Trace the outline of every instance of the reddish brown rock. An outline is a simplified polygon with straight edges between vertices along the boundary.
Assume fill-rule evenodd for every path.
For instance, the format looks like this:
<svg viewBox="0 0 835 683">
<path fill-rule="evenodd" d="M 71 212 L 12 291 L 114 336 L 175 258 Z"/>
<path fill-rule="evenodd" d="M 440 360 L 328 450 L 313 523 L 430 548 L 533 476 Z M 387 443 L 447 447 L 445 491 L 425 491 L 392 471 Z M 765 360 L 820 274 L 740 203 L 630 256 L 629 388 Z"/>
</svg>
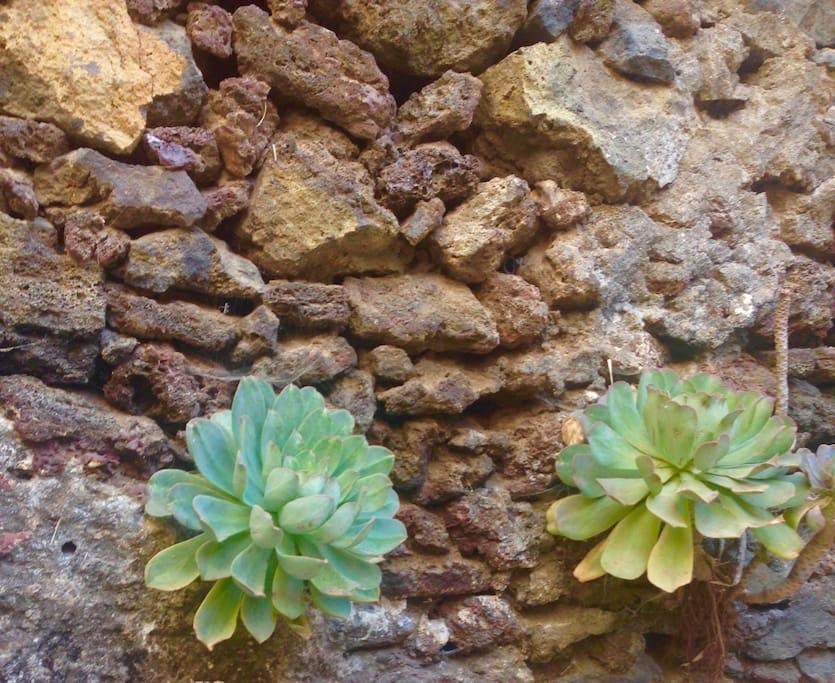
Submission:
<svg viewBox="0 0 835 683">
<path fill-rule="evenodd" d="M 426 357 L 420 360 L 415 366 L 412 378 L 401 385 L 380 392 L 378 396 L 387 413 L 398 415 L 413 415 L 417 416 L 430 415 L 457 414 L 462 412 L 481 397 L 495 393 L 501 388 L 501 382 L 497 373 L 464 367 L 459 363 L 446 359 L 435 359 Z"/>
<path fill-rule="evenodd" d="M 479 102 L 482 86 L 481 81 L 470 74 L 453 71 L 447 71 L 436 80 L 410 96 L 397 111 L 395 138 L 398 144 L 408 147 L 419 143 L 446 139 L 454 133 L 467 129 L 470 125 Z"/>
<path fill-rule="evenodd" d="M 540 494 L 551 486 L 555 478 L 554 459 L 560 445 L 559 438 L 562 417 L 557 413 L 544 410 L 540 412 L 523 411 L 511 409 L 495 416 L 490 422 L 490 426 L 499 441 L 494 451 L 497 464 L 497 472 L 491 482 L 508 490 L 512 496 L 527 496 Z"/>
<path fill-rule="evenodd" d="M 368 353 L 367 358 L 370 369 L 375 378 L 387 383 L 403 383 L 414 373 L 414 366 L 408 354 L 403 350 L 397 347 L 385 345 L 376 347 Z"/>
<path fill-rule="evenodd" d="M 450 642 L 455 648 L 455 652 L 463 654 L 514 642 L 524 638 L 525 632 L 515 612 L 507 602 L 498 596 L 486 595 L 479 595 L 445 603 L 440 606 L 438 613 L 445 621 L 450 631 Z"/>
<path fill-rule="evenodd" d="M 548 323 L 548 306 L 543 300 L 537 287 L 527 282 L 519 276 L 501 273 L 495 273 L 479 287 L 476 296 L 488 311 L 496 323 L 500 339 L 500 345 L 509 348 L 516 348 L 532 342 L 541 337 Z"/>
<path fill-rule="evenodd" d="M 38 214 L 39 205 L 32 182 L 31 178 L 22 172 L 7 168 L 0 168 L 0 211 L 13 217 L 28 220 L 34 220 Z"/>
<path fill-rule="evenodd" d="M 267 4 L 271 12 L 272 19 L 288 29 L 292 29 L 297 26 L 304 20 L 308 4 L 307 0 L 267 0 Z"/>
<path fill-rule="evenodd" d="M 444 267 L 452 277 L 468 282 L 481 282 L 488 278 L 500 265 L 507 255 L 516 255 L 528 247 L 537 229 L 536 206 L 530 196 L 528 184 L 520 178 L 513 176 L 495 178 L 479 185 L 477 193 L 445 216 L 442 226 L 431 235 L 431 244 L 437 252 Z"/>
<path fill-rule="evenodd" d="M 377 420 L 369 431 L 369 441 L 385 446 L 394 452 L 396 457 L 391 477 L 399 491 L 410 491 L 422 485 L 425 477 L 428 462 L 433 448 L 444 441 L 446 437 L 445 430 L 435 419 L 414 419 L 405 421 L 395 429 L 391 424 Z"/>
<path fill-rule="evenodd" d="M 378 278 L 346 278 L 344 284 L 352 309 L 350 326 L 353 334 L 359 338 L 381 343 L 389 343 L 413 352 L 428 350 L 487 353 L 499 343 L 494 321 L 465 285 L 435 274 L 413 274 Z"/>
<path fill-rule="evenodd" d="M 38 164 L 47 163 L 56 157 L 64 154 L 69 151 L 69 144 L 65 133 L 55 125 L 31 120 L 4 116 L 0 116 L 0 150 L 10 157 L 27 161 Z"/>
<path fill-rule="evenodd" d="M 182 301 L 163 303 L 135 294 L 123 287 L 111 284 L 106 287 L 107 303 L 107 319 L 109 327 L 123 334 L 146 340 L 179 341 L 195 348 L 211 351 L 220 351 L 232 345 L 238 339 L 238 327 L 237 320 L 214 309 Z"/>
<path fill-rule="evenodd" d="M 189 227 L 197 223 L 206 212 L 206 203 L 188 175 L 181 171 L 169 171 L 159 167 L 131 165 L 112 160 L 93 150 L 82 148 L 57 158 L 49 164 L 38 167 L 34 176 L 36 193 L 41 204 L 45 206 L 83 206 L 94 209 L 113 227 L 129 230 L 145 226 Z"/>
<path fill-rule="evenodd" d="M 214 232 L 223 221 L 240 213 L 248 207 L 252 188 L 251 184 L 248 180 L 228 181 L 221 185 L 204 190 L 201 193 L 207 205 L 207 210 L 199 226 L 209 232 Z"/>
<path fill-rule="evenodd" d="M 265 306 L 261 305 L 239 321 L 238 328 L 240 339 L 231 354 L 231 360 L 235 363 L 245 363 L 253 360 L 261 356 L 270 355 L 275 352 L 278 332 L 280 324 L 279 320 L 271 310 Z"/>
<path fill-rule="evenodd" d="M 460 595 L 489 591 L 494 583 L 494 578 L 488 568 L 481 562 L 459 558 L 451 554 L 443 557 L 415 555 L 387 560 L 382 566 L 383 572 L 382 589 L 385 594 L 392 597 L 414 597 L 435 598 L 443 596 Z"/>
<path fill-rule="evenodd" d="M 571 567 L 566 565 L 565 561 L 553 552 L 543 553 L 534 569 L 529 572 L 514 579 L 513 585 L 515 600 L 524 605 L 534 607 L 557 601 L 560 597 L 569 591 L 571 586 L 575 581 L 571 573 Z"/>
<path fill-rule="evenodd" d="M 579 43 L 597 42 L 602 40 L 608 35 L 614 16 L 615 0 L 580 0 L 569 28 L 570 37 Z"/>
<path fill-rule="evenodd" d="M 507 490 L 497 486 L 468 493 L 446 506 L 443 514 L 450 536 L 465 556 L 479 554 L 493 569 L 504 570 L 521 567 L 528 568 L 535 566 L 539 555 L 538 543 L 545 526 L 528 502 L 513 503 Z"/>
<path fill-rule="evenodd" d="M 546 180 L 536 183 L 531 197 L 537 205 L 540 218 L 545 225 L 552 229 L 565 229 L 580 221 L 590 213 L 590 208 L 586 195 L 580 192 L 560 188 L 554 181 Z"/>
<path fill-rule="evenodd" d="M 326 119 L 335 123 L 355 137 L 372 140 L 387 128 L 394 114 L 395 101 L 388 91 L 388 80 L 377 67 L 373 57 L 348 41 L 339 40 L 335 34 L 315 24 L 303 21 L 291 33 L 272 21 L 266 12 L 252 5 L 237 10 L 233 17 L 235 36 L 235 49 L 240 73 L 260 78 L 284 96 L 288 96 L 317 111 Z"/>
<path fill-rule="evenodd" d="M 314 385 L 329 381 L 355 367 L 357 361 L 356 352 L 343 337 L 324 335 L 286 339 L 282 339 L 274 356 L 261 358 L 252 365 L 252 374 L 262 377 L 279 388 L 291 383 L 302 385 Z"/>
<path fill-rule="evenodd" d="M 450 551 L 451 542 L 442 518 L 420 507 L 403 501 L 396 516 L 406 527 L 408 534 L 408 542 L 423 551 L 435 554 L 446 554 Z"/>
<path fill-rule="evenodd" d="M 184 425 L 192 418 L 208 414 L 230 407 L 234 389 L 234 382 L 223 378 L 224 370 L 218 366 L 200 363 L 183 355 L 167 344 L 145 343 L 138 346 L 128 360 L 115 368 L 103 388 L 104 397 L 112 404 L 133 415 L 146 415 L 171 425 Z"/>
<path fill-rule="evenodd" d="M 423 483 L 414 496 L 414 501 L 422 505 L 433 505 L 449 501 L 464 494 L 483 483 L 494 470 L 494 462 L 486 455 L 468 455 L 454 452 L 444 446 L 435 449 L 429 461 Z"/>
<path fill-rule="evenodd" d="M 201 2 L 189 2 L 187 10 L 186 32 L 193 46 L 210 54 L 220 59 L 226 59 L 232 55 L 232 19 L 231 14 L 221 7 Z"/>
<path fill-rule="evenodd" d="M 136 22 L 150 26 L 155 25 L 170 15 L 182 6 L 186 0 L 126 0 L 127 9 L 130 16 Z"/>
<path fill-rule="evenodd" d="M 266 152 L 271 137 L 277 128 L 279 119 L 275 107 L 268 99 L 270 88 L 267 84 L 254 78 L 229 78 L 221 81 L 218 90 L 211 90 L 206 103 L 200 115 L 201 124 L 213 132 L 226 170 L 233 176 L 243 178 L 259 167 Z"/>
<path fill-rule="evenodd" d="M 788 376 L 801 379 L 817 385 L 835 384 L 835 347 L 826 346 L 814 348 L 790 348 L 788 354 Z M 775 358 L 773 351 L 759 353 L 757 357 L 760 362 L 767 366 L 773 366 Z"/>
<path fill-rule="evenodd" d="M 381 169 L 377 181 L 377 189 L 384 205 L 400 216 L 410 213 L 419 201 L 425 201 L 438 197 L 444 202 L 456 201 L 470 194 L 478 184 L 478 159 L 469 155 L 462 155 L 452 144 L 441 142 L 419 145 L 403 154 L 393 163 Z"/>
<path fill-rule="evenodd" d="M 50 387 L 32 377 L 20 375 L 0 377 L 0 411 L 13 422 L 15 431 L 34 454 L 31 466 L 35 473 L 52 474 L 59 472 L 73 459 L 92 466 L 104 465 L 106 471 L 120 462 L 148 473 L 172 461 L 176 450 L 160 428 L 150 419 L 126 415 L 115 411 L 99 398 Z"/>
<path fill-rule="evenodd" d="M 98 353 L 98 338 L 104 326 L 105 302 L 101 286 L 101 271 L 94 265 L 80 264 L 55 250 L 55 235 L 50 225 L 39 219 L 32 223 L 13 219 L 0 212 L 0 290 L 3 302 L 0 306 L 0 349 L 0 373 L 29 373 L 52 383 L 86 384 L 92 375 Z"/>
<path fill-rule="evenodd" d="M 185 170 L 198 185 L 212 184 L 221 173 L 221 161 L 214 135 L 211 131 L 203 128 L 179 127 L 150 128 L 143 134 L 141 146 L 144 153 L 149 162 L 170 170 Z"/>
<path fill-rule="evenodd" d="M 82 262 L 97 263 L 103 268 L 113 268 L 119 266 L 126 258 L 130 248 L 130 238 L 123 232 L 105 225 L 103 217 L 94 211 L 82 209 L 66 216 L 64 224 L 64 241 L 65 251 L 77 261 Z"/>
<path fill-rule="evenodd" d="M 446 208 L 442 200 L 436 197 L 427 201 L 418 202 L 413 213 L 400 224 L 400 232 L 409 244 L 414 246 L 421 242 L 433 232 L 441 227 Z"/>
<path fill-rule="evenodd" d="M 259 296 L 264 286 L 258 269 L 244 258 L 230 251 L 225 242 L 211 237 L 199 229 L 187 230 L 174 229 L 152 233 L 132 241 L 128 260 L 123 273 L 124 281 L 129 285 L 158 294 L 174 289 L 186 290 L 218 297 L 249 299 Z"/>
<path fill-rule="evenodd" d="M 256 181 L 248 211 L 236 229 L 244 253 L 272 276 L 327 281 L 344 274 L 401 272 L 411 257 L 411 248 L 399 238 L 399 226 L 394 215 L 375 200 L 373 182 L 368 172 L 359 162 L 335 156 L 331 151 L 334 140 L 309 136 L 305 130 L 300 136 L 291 127 L 275 137 L 276 156 L 269 155 Z"/>
<path fill-rule="evenodd" d="M 660 25 L 667 36 L 678 38 L 686 38 L 694 34 L 700 27 L 700 18 L 696 3 L 691 0 L 648 0 L 642 7 L 651 14 Z"/>
<path fill-rule="evenodd" d="M 122 335 L 109 329 L 104 329 L 101 334 L 100 339 L 100 348 L 102 360 L 109 365 L 114 366 L 119 365 L 129 360 L 132 354 L 140 342 L 135 338 Z"/>
<path fill-rule="evenodd" d="M 341 329 L 348 324 L 350 313 L 347 294 L 342 286 L 303 282 L 292 282 L 284 280 L 273 280 L 268 283 L 263 294 L 263 300 L 279 317 L 286 324 L 304 329 Z"/>
<path fill-rule="evenodd" d="M 362 370 L 352 370 L 334 380 L 327 394 L 327 402 L 337 408 L 348 410 L 354 416 L 356 432 L 365 433 L 369 428 L 373 421 L 377 406 L 372 375 Z"/>
</svg>

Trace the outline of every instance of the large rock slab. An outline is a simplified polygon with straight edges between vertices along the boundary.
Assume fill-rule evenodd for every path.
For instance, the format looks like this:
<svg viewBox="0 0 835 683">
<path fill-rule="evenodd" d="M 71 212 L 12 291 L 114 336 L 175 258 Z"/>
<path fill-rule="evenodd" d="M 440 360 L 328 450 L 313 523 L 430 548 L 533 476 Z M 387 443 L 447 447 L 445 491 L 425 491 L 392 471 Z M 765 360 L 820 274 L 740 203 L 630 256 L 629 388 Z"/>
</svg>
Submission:
<svg viewBox="0 0 835 683">
<path fill-rule="evenodd" d="M 374 139 L 387 127 L 395 112 L 395 101 L 388 91 L 388 80 L 378 69 L 373 57 L 350 42 L 338 39 L 334 33 L 318 25 L 304 21 L 291 32 L 272 21 L 267 13 L 253 5 L 239 8 L 233 16 L 234 32 L 234 46 L 241 75 L 257 77 L 269 84 L 284 96 L 290 97 L 319 112 L 324 118 L 337 124 L 354 136 L 364 139 Z"/>
<path fill-rule="evenodd" d="M 318 14 L 335 25 L 338 31 L 374 54 L 380 64 L 389 71 L 416 76 L 429 77 L 438 76 L 447 70 L 479 72 L 498 59 L 508 50 L 515 33 L 525 20 L 527 12 L 526 0 L 472 0 L 463 4 L 452 0 L 409 0 L 393 4 L 384 0 L 342 0 L 338 3 L 327 0 L 313 0 L 310 5 Z"/>
<path fill-rule="evenodd" d="M 126 230 L 147 226 L 190 227 L 202 218 L 207 209 L 206 201 L 185 171 L 172 171 L 159 166 L 140 166 L 115 161 L 92 149 L 81 148 L 57 158 L 49 164 L 38 167 L 35 173 L 35 188 L 41 205 L 65 207 L 86 206 L 100 214 L 111 226 Z"/>
<path fill-rule="evenodd" d="M 484 129 L 476 148 L 486 155 L 514 166 L 530 182 L 548 179 L 557 180 L 560 185 L 582 190 L 610 202 L 639 199 L 674 181 L 686 138 L 685 120 L 692 107 L 690 99 L 672 89 L 642 86 L 617 76 L 600 63 L 592 50 L 563 36 L 551 44 L 542 43 L 518 50 L 482 74 L 484 89 L 475 121 Z"/>
<path fill-rule="evenodd" d="M 350 331 L 357 337 L 375 342 L 395 345 L 412 352 L 420 352 L 426 350 L 486 353 L 497 346 L 499 338 L 495 323 L 485 308 L 481 305 L 467 286 L 436 274 L 413 274 L 376 278 L 346 278 L 344 284 L 352 309 Z"/>
<path fill-rule="evenodd" d="M 113 3 L 108 0 L 81 0 L 69 3 L 58 0 L 47 0 L 34 4 L 24 0 L 3 3 L 3 20 L 0 24 L 0 41 L 4 46 L 0 59 L 0 111 L 12 115 L 48 121 L 57 125 L 78 141 L 95 148 L 114 153 L 129 153 L 138 142 L 146 122 L 146 112 L 155 99 L 178 95 L 182 91 L 184 75 L 191 65 L 151 30 L 136 26 L 131 21 L 124 3 Z"/>
<path fill-rule="evenodd" d="M 133 241 L 128 259 L 123 272 L 124 281 L 129 285 L 160 295 L 172 289 L 186 290 L 217 297 L 251 299 L 258 297 L 263 289 L 264 284 L 258 269 L 248 260 L 230 251 L 225 242 L 210 236 L 198 229 L 187 230 L 171 229 L 146 235 Z"/>
<path fill-rule="evenodd" d="M 100 269 L 93 265 L 78 264 L 69 257 L 56 252 L 51 226 L 16 220 L 0 212 L 0 290 L 3 294 L 0 311 L 0 373 L 29 372 L 52 382 L 82 384 L 88 382 L 93 373 L 98 352 L 98 337 L 104 327 L 105 301 L 102 289 Z"/>
<path fill-rule="evenodd" d="M 375 200 L 373 181 L 363 166 L 357 162 L 335 157 L 324 142 L 302 138 L 289 132 L 276 137 L 276 157 L 269 155 L 256 181 L 248 211 L 235 231 L 243 243 L 243 252 L 265 271 L 273 276 L 327 281 L 338 275 L 395 272 L 402 270 L 410 254 L 410 247 L 399 239 L 399 225 L 394 215 Z"/>
</svg>

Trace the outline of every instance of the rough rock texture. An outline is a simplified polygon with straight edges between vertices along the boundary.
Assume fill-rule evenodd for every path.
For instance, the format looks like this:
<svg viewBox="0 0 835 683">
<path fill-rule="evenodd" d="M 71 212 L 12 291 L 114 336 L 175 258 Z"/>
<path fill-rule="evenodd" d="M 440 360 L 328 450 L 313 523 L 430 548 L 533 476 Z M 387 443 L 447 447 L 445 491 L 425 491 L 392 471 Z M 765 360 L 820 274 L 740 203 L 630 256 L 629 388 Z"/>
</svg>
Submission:
<svg viewBox="0 0 835 683">
<path fill-rule="evenodd" d="M 384 68 L 396 72 L 425 77 L 439 76 L 447 70 L 479 72 L 501 57 L 508 48 L 515 33 L 526 17 L 526 0 L 475 0 L 463 4 L 448 0 L 408 0 L 393 7 L 383 0 L 344 0 L 336 4 L 325 0 L 311 0 L 311 8 L 361 46 L 370 51 Z"/>
<path fill-rule="evenodd" d="M 612 380 L 635 382 L 644 368 L 671 366 L 682 374 L 710 371 L 738 388 L 775 395 L 773 338 L 777 290 L 791 282 L 788 413 L 798 424 L 798 446 L 835 442 L 833 188 L 835 136 L 833 15 L 826 0 L 337 0 L 206 1 L 156 0 L 0 1 L 0 632 L 0 680 L 21 683 L 39 680 L 497 683 L 547 681 L 618 683 L 698 679 L 709 656 L 684 659 L 682 593 L 663 597 L 645 582 L 602 580 L 579 584 L 571 573 L 589 546 L 546 534 L 544 511 L 567 491 L 556 479 L 555 462 L 576 412 L 601 398 Z M 409 537 L 383 561 L 382 599 L 337 622 L 311 610 L 312 639 L 302 642 L 283 625 L 260 647 L 243 632 L 209 652 L 195 640 L 190 623 L 206 585 L 164 595 L 143 587 L 142 564 L 174 537 L 175 525 L 142 519 L 141 499 L 147 476 L 164 466 L 192 467 L 182 439 L 188 420 L 228 406 L 241 377 L 263 375 L 279 389 L 290 382 L 317 387 L 329 405 L 351 411 L 358 432 L 395 453 L 392 477 Z M 741 610 L 727 641 L 729 681 L 830 681 L 835 660 L 830 557 L 791 602 Z"/>
<path fill-rule="evenodd" d="M 130 152 L 138 142 L 146 122 L 146 112 L 155 100 L 181 94 L 181 81 L 190 64 L 154 32 L 132 25 L 124 3 L 113 4 L 105 0 L 84 0 L 72 3 L 51 0 L 39 3 L 37 12 L 31 12 L 31 4 L 23 0 L 3 4 L 4 21 L 0 25 L 0 40 L 5 48 L 0 56 L 0 69 L 6 76 L 0 91 L 0 112 L 27 118 L 39 118 L 55 124 L 75 139 L 96 148 L 115 153 Z"/>
<path fill-rule="evenodd" d="M 476 193 L 454 210 L 446 214 L 441 227 L 431 235 L 432 245 L 438 250 L 440 259 L 451 276 L 467 282 L 480 282 L 488 278 L 499 266 L 507 254 L 516 255 L 529 245 L 537 229 L 535 204 L 531 198 L 528 185 L 524 180 L 514 176 L 493 179 L 479 185 Z"/>
<path fill-rule="evenodd" d="M 687 108 L 687 101 L 673 89 L 637 89 L 627 81 L 613 74 L 597 60 L 591 50 L 563 36 L 551 44 L 539 44 L 516 51 L 481 75 L 484 87 L 476 121 L 484 130 L 477 148 L 487 155 L 512 164 L 530 182 L 551 179 L 610 201 L 639 198 L 673 181 L 686 137 L 683 124 Z M 583 82 L 583 88 L 571 87 L 574 81 Z M 621 135 L 623 129 L 632 132 L 627 138 Z"/>
<path fill-rule="evenodd" d="M 373 184 L 367 170 L 357 162 L 335 157 L 322 142 L 299 138 L 290 132 L 276 138 L 277 157 L 269 156 L 257 179 L 248 210 L 236 231 L 246 245 L 245 253 L 264 270 L 275 276 L 328 280 L 338 275 L 401 271 L 409 258 L 409 246 L 399 241 L 397 220 L 391 212 L 376 202 L 373 195 Z"/>
<path fill-rule="evenodd" d="M 130 165 L 114 161 L 91 149 L 79 149 L 53 160 L 49 165 L 41 166 L 34 172 L 35 187 L 40 203 L 45 206 L 75 207 L 84 206 L 97 212 L 114 227 L 126 230 L 147 226 L 191 227 L 206 213 L 206 202 L 188 175 L 181 171 L 169 171 L 162 167 Z"/>
<path fill-rule="evenodd" d="M 260 294 L 264 286 L 260 274 L 255 266 L 244 258 L 230 251 L 225 243 L 209 236 L 199 229 L 187 230 L 174 229 L 152 233 L 132 241 L 129 258 L 124 270 L 124 281 L 129 285 L 158 294 L 164 293 L 171 289 L 181 289 L 218 297 L 250 299 Z"/>
<path fill-rule="evenodd" d="M 280 92 L 319 112 L 324 118 L 335 123 L 354 136 L 364 139 L 375 139 L 388 125 L 395 111 L 394 100 L 388 92 L 388 80 L 378 69 L 373 57 L 348 41 L 340 40 L 331 32 L 315 24 L 303 21 L 292 33 L 272 22 L 268 14 L 252 5 L 237 10 L 233 17 L 236 55 L 241 72 L 261 79 Z"/>
<path fill-rule="evenodd" d="M 466 286 L 438 275 L 425 274 L 378 278 L 347 278 L 344 283 L 352 310 L 350 324 L 351 332 L 358 337 L 381 343 L 388 343 L 416 352 L 426 350 L 439 351 L 452 350 L 485 354 L 498 344 L 498 333 L 493 320 Z"/>
<path fill-rule="evenodd" d="M 98 337 L 104 325 L 105 301 L 101 284 L 101 272 L 97 266 L 76 263 L 68 256 L 57 254 L 48 240 L 52 235 L 47 225 L 16 220 L 0 213 L 0 288 L 3 304 L 0 308 L 0 372 L 31 373 L 51 382 L 77 384 L 88 383 L 94 370 L 98 349 Z"/>
</svg>

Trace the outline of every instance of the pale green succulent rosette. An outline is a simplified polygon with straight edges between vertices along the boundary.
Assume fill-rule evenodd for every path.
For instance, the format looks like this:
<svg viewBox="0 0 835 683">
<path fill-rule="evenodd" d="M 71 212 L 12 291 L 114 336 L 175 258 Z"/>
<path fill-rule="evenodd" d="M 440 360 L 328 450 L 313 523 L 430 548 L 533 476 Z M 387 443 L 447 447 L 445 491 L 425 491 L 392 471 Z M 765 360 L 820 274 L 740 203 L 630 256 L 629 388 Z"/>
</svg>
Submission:
<svg viewBox="0 0 835 683">
<path fill-rule="evenodd" d="M 199 579 L 216 582 L 197 611 L 193 623 L 198 638 L 210 648 L 233 635 L 239 618 L 259 643 L 272 635 L 279 613 L 301 629 L 308 602 L 325 613 L 342 618 L 349 616 L 352 602 L 374 602 L 380 598 L 381 573 L 378 562 L 407 538 L 403 524 L 393 518 L 400 505 L 389 476 L 395 457 L 385 448 L 369 445 L 363 436 L 353 434 L 354 420 L 348 411 L 326 409 L 323 398 L 315 389 L 288 386 L 277 397 L 269 383 L 252 377 L 241 380 L 230 409 L 190 421 L 185 434 L 198 473 L 172 469 L 159 471 L 150 480 L 146 514 L 161 517 L 171 516 L 198 535 L 159 552 L 147 565 L 145 575 L 147 586 L 171 592 Z"/>
<path fill-rule="evenodd" d="M 787 560 L 796 557 L 804 542 L 778 512 L 801 504 L 809 489 L 803 474 L 795 471 L 801 460 L 793 451 L 796 427 L 790 418 L 773 415 L 772 401 L 755 392 L 733 392 L 714 377 L 702 374 L 681 382 L 672 371 L 644 372 L 637 388 L 620 381 L 611 387 L 602 402 L 585 409 L 584 426 L 587 442 L 565 448 L 557 458 L 557 473 L 563 482 L 581 491 L 555 502 L 547 512 L 548 532 L 577 540 L 587 540 L 612 529 L 575 568 L 575 577 L 584 582 L 608 574 L 625 579 L 636 579 L 646 573 L 649 582 L 669 593 L 692 580 L 695 537 L 738 538 L 748 529 L 772 553 Z"/>
</svg>

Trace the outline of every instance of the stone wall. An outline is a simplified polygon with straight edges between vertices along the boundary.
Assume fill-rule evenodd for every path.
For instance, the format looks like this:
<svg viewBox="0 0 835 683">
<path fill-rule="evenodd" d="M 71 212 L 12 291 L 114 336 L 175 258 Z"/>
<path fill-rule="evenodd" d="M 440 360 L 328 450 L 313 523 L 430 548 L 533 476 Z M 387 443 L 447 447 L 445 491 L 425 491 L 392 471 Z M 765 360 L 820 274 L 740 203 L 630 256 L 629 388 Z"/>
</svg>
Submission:
<svg viewBox="0 0 835 683">
<path fill-rule="evenodd" d="M 738 387 L 771 392 L 773 312 L 781 281 L 796 281 L 790 319 L 790 411 L 807 446 L 835 441 L 835 178 L 835 10 L 829 0 L 401 0 L 270 0 L 256 4 L 173 0 L 0 0 L 0 368 L 0 679 L 11 681 L 533 681 L 673 681 L 685 675 L 674 648 L 681 595 L 660 595 L 647 584 L 610 579 L 579 585 L 570 572 L 586 546 L 546 535 L 543 512 L 561 493 L 553 471 L 563 420 L 604 393 L 610 376 L 631 381 L 646 366 L 711 370 Z M 163 595 L 144 589 L 142 565 L 178 531 L 142 518 L 143 483 L 160 466 L 189 466 L 181 434 L 189 419 L 228 406 L 238 378 L 251 372 L 274 383 L 317 386 L 332 405 L 349 409 L 368 438 L 396 452 L 394 477 L 410 539 L 384 562 L 383 603 L 357 609 L 348 623 L 313 615 L 314 637 L 307 642 L 282 629 L 260 649 L 243 633 L 209 653 L 192 636 L 190 621 L 204 587 Z M 835 657 L 831 567 L 824 567 L 794 603 L 740 613 L 740 647 L 728 664 L 734 681 L 832 681 Z"/>
</svg>

